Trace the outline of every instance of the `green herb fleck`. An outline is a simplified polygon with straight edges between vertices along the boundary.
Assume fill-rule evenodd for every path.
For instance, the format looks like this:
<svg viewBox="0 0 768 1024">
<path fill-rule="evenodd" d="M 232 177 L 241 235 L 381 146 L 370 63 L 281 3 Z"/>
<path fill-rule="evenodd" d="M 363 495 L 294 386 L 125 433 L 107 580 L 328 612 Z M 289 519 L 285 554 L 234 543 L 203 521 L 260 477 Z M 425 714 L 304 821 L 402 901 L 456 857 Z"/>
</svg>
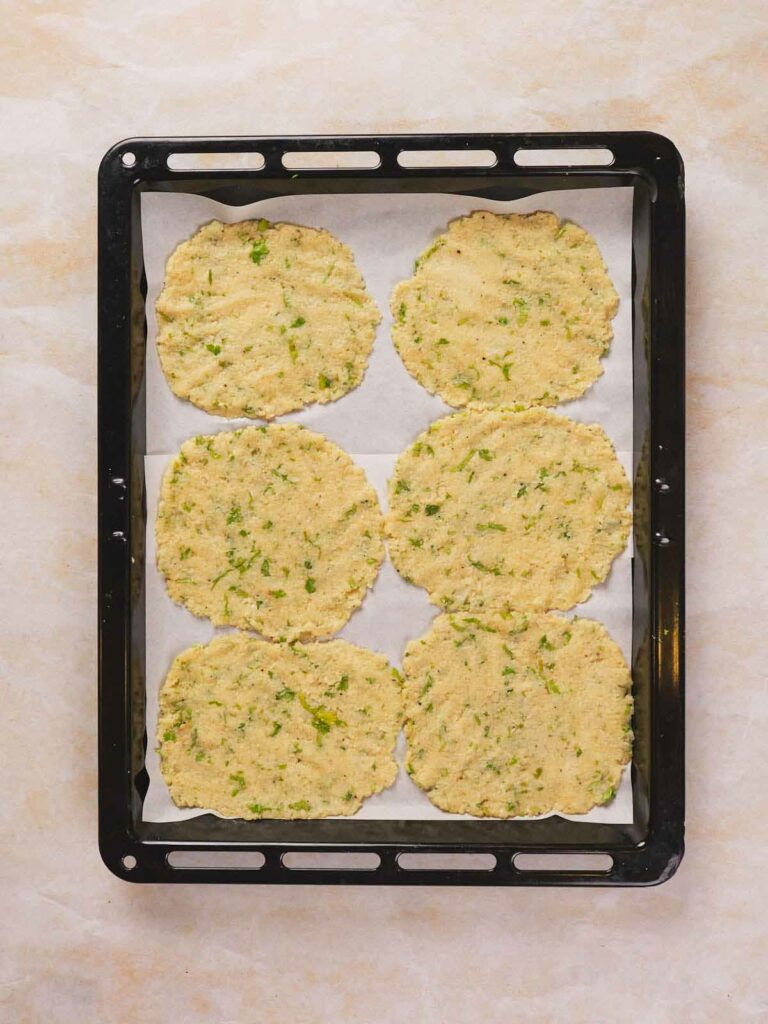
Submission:
<svg viewBox="0 0 768 1024">
<path fill-rule="evenodd" d="M 216 356 L 220 354 L 222 350 L 220 345 L 212 344 L 206 344 L 206 349 Z"/>
<path fill-rule="evenodd" d="M 230 795 L 234 796 L 238 795 L 241 791 L 245 789 L 246 781 L 242 771 L 239 771 L 233 774 L 230 774 L 229 779 L 235 784 Z"/>
<path fill-rule="evenodd" d="M 305 589 L 308 593 L 312 594 L 316 592 L 316 580 L 310 577 L 305 580 Z"/>
<path fill-rule="evenodd" d="M 303 694 L 299 692 L 299 700 L 301 705 L 312 717 L 312 725 L 318 734 L 318 743 L 322 742 L 322 737 L 330 732 L 331 728 L 335 726 L 343 727 L 347 724 L 338 717 L 336 713 L 326 708 L 322 705 L 311 705 Z"/>
<path fill-rule="evenodd" d="M 267 806 L 256 803 L 252 803 L 247 805 L 248 810 L 255 814 L 261 815 L 271 808 Z"/>
<path fill-rule="evenodd" d="M 269 250 L 264 239 L 258 239 L 253 242 L 250 257 L 255 264 L 260 265 L 263 259 L 269 252 Z"/>
</svg>

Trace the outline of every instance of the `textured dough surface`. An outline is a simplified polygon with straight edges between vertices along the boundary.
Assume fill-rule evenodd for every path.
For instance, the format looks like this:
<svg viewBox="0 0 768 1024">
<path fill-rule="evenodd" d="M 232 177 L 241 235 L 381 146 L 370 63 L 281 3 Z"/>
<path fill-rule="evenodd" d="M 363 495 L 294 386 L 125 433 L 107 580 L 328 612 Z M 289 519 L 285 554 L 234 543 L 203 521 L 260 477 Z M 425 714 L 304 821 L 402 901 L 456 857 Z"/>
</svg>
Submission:
<svg viewBox="0 0 768 1024">
<path fill-rule="evenodd" d="M 481 211 L 453 220 L 446 231 L 417 260 L 414 276 L 396 287 L 391 298 L 394 342 L 408 371 L 427 389 L 453 406 L 552 405 L 580 396 L 602 373 L 601 358 L 607 351 L 613 334 L 611 322 L 618 309 L 618 299 L 594 238 L 581 228 L 548 212 L 502 215 Z"/>
<path fill-rule="evenodd" d="M 581 424 L 541 408 L 523 411 L 463 411 L 435 422 L 398 459 L 389 486 L 388 538 L 391 559 L 403 577 L 427 590 L 431 600 L 449 610 L 511 607 L 526 610 L 568 609 L 588 597 L 593 586 L 606 578 L 613 560 L 625 546 L 631 520 L 628 508 L 630 484 L 608 438 L 600 426 Z"/>
<path fill-rule="evenodd" d="M 171 597 L 199 616 L 209 617 L 216 625 L 250 628 L 272 638 L 307 638 L 327 636 L 342 627 L 374 581 L 384 556 L 383 521 L 376 494 L 363 472 L 342 449 L 320 435 L 292 423 L 204 435 L 186 441 L 164 474 L 157 520 L 157 563 Z"/>
<path fill-rule="evenodd" d="M 406 728 L 409 773 L 435 805 L 446 811 L 496 817 L 543 814 L 553 810 L 579 814 L 612 800 L 631 751 L 631 676 L 620 650 L 601 623 L 546 614 L 511 613 L 474 616 L 441 615 L 424 637 L 408 644 L 403 664 L 406 682 Z"/>
<path fill-rule="evenodd" d="M 402 721 L 402 690 L 384 656 L 339 640 L 321 644 L 274 644 L 233 632 L 184 651 L 175 659 L 161 692 L 157 736 L 163 776 L 177 806 L 209 808 L 224 815 L 245 818 L 306 818 L 354 814 L 364 798 L 392 784 L 398 768 L 392 752 Z"/>
<path fill-rule="evenodd" d="M 211 413 L 232 417 L 271 418 L 314 402 L 326 403 L 339 398 L 361 382 L 381 316 L 369 295 L 349 249 L 326 230 L 255 220 L 228 225 L 213 220 L 175 250 L 167 264 L 164 286 L 156 305 L 158 321 L 158 351 L 163 371 L 174 393 Z"/>
</svg>

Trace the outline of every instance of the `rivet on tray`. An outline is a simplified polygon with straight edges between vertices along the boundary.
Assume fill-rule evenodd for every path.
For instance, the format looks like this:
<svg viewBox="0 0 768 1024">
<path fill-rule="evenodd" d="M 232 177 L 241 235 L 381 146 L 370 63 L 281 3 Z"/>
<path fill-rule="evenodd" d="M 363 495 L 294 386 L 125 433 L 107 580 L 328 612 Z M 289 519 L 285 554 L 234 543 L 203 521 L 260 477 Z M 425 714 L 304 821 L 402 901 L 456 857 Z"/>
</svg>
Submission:
<svg viewBox="0 0 768 1024">
<path fill-rule="evenodd" d="M 656 532 L 654 535 L 655 542 L 661 546 L 667 546 L 671 543 L 670 538 L 661 532 Z"/>
<path fill-rule="evenodd" d="M 670 491 L 670 485 L 662 478 L 657 478 L 654 482 L 658 490 L 662 493 L 666 493 Z"/>
</svg>

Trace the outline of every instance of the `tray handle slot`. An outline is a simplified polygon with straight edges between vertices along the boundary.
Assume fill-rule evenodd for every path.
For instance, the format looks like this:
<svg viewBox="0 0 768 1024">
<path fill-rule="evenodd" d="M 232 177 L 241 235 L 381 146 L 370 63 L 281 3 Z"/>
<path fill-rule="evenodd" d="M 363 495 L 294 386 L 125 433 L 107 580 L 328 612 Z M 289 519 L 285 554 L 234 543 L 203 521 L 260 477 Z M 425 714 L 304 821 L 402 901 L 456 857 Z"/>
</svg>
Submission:
<svg viewBox="0 0 768 1024">
<path fill-rule="evenodd" d="M 381 163 L 380 155 L 373 150 L 355 151 L 327 150 L 325 151 L 287 151 L 282 154 L 282 163 L 284 168 L 291 171 L 316 170 L 374 170 L 380 167 Z"/>
<path fill-rule="evenodd" d="M 402 169 L 413 169 L 462 167 L 476 168 L 491 168 L 497 165 L 498 159 L 494 151 L 486 149 L 476 150 L 401 150 L 397 155 L 397 162 Z"/>
<path fill-rule="evenodd" d="M 612 151 L 605 147 L 572 149 L 544 149 L 522 148 L 515 151 L 514 158 L 515 165 L 525 167 L 576 166 L 608 166 L 614 162 L 614 155 Z"/>
<path fill-rule="evenodd" d="M 217 850 L 176 850 L 169 853 L 167 857 L 167 862 L 169 866 L 177 870 L 207 869 L 214 870 L 257 870 L 263 867 L 265 863 L 265 857 L 263 853 L 255 851 Z"/>
<path fill-rule="evenodd" d="M 512 859 L 513 866 L 517 871 L 526 872 L 574 872 L 608 873 L 613 867 L 613 858 L 607 853 L 530 853 L 522 852 L 514 855 Z"/>
<path fill-rule="evenodd" d="M 402 853 L 397 858 L 397 865 L 399 869 L 407 871 L 493 871 L 497 865 L 497 860 L 494 854 L 488 853 Z"/>
<path fill-rule="evenodd" d="M 259 171 L 265 167 L 265 156 L 259 152 L 243 152 L 231 151 L 227 152 L 171 152 L 167 158 L 167 165 L 170 170 L 187 172 L 192 171 L 225 171 L 238 170 Z M 129 154 L 123 154 L 123 163 L 125 158 Z"/>
<path fill-rule="evenodd" d="M 321 870 L 326 871 L 375 871 L 381 866 L 381 858 L 378 853 L 362 851 L 357 852 L 317 851 L 290 851 L 282 855 L 281 862 L 283 867 L 293 871 Z"/>
</svg>

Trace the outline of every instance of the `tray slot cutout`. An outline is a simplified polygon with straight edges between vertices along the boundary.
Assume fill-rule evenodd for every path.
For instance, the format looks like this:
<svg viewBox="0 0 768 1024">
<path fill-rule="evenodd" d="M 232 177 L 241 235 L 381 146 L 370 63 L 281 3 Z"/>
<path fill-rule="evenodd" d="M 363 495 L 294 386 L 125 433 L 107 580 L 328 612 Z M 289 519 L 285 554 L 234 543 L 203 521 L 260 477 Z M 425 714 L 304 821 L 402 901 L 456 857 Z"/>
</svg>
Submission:
<svg viewBox="0 0 768 1024">
<path fill-rule="evenodd" d="M 512 857 L 513 866 L 517 871 L 556 872 L 565 872 L 572 871 L 598 873 L 607 873 L 613 868 L 613 859 L 609 854 L 601 853 L 517 853 Z"/>
<path fill-rule="evenodd" d="M 167 862 L 170 867 L 178 870 L 201 869 L 228 870 L 257 870 L 263 867 L 265 863 L 265 855 L 258 851 L 214 850 L 176 850 L 168 853 Z"/>
<path fill-rule="evenodd" d="M 493 871 L 498 863 L 494 854 L 488 853 L 402 853 L 397 857 L 397 867 L 406 871 Z"/>
<path fill-rule="evenodd" d="M 398 165 L 405 169 L 443 168 L 450 167 L 466 167 L 489 168 L 493 167 L 498 163 L 496 153 L 491 150 L 401 150 L 397 156 Z"/>
<path fill-rule="evenodd" d="M 222 171 L 239 170 L 258 171 L 263 169 L 265 165 L 265 159 L 262 153 L 256 152 L 225 152 L 219 153 L 197 152 L 175 152 L 169 154 L 166 161 L 169 169 L 175 171 Z"/>
<path fill-rule="evenodd" d="M 371 170 L 379 168 L 381 164 L 381 158 L 376 151 L 286 151 L 281 158 L 284 169 L 292 171 L 311 170 Z"/>
<path fill-rule="evenodd" d="M 353 852 L 327 851 L 289 851 L 282 856 L 281 862 L 283 867 L 293 871 L 311 870 L 334 871 L 373 871 L 379 868 L 381 861 L 379 854 L 367 851 Z"/>
<path fill-rule="evenodd" d="M 614 154 L 609 148 L 554 149 L 518 149 L 514 155 L 514 161 L 516 165 L 524 167 L 573 166 L 608 166 L 614 162 Z"/>
</svg>

